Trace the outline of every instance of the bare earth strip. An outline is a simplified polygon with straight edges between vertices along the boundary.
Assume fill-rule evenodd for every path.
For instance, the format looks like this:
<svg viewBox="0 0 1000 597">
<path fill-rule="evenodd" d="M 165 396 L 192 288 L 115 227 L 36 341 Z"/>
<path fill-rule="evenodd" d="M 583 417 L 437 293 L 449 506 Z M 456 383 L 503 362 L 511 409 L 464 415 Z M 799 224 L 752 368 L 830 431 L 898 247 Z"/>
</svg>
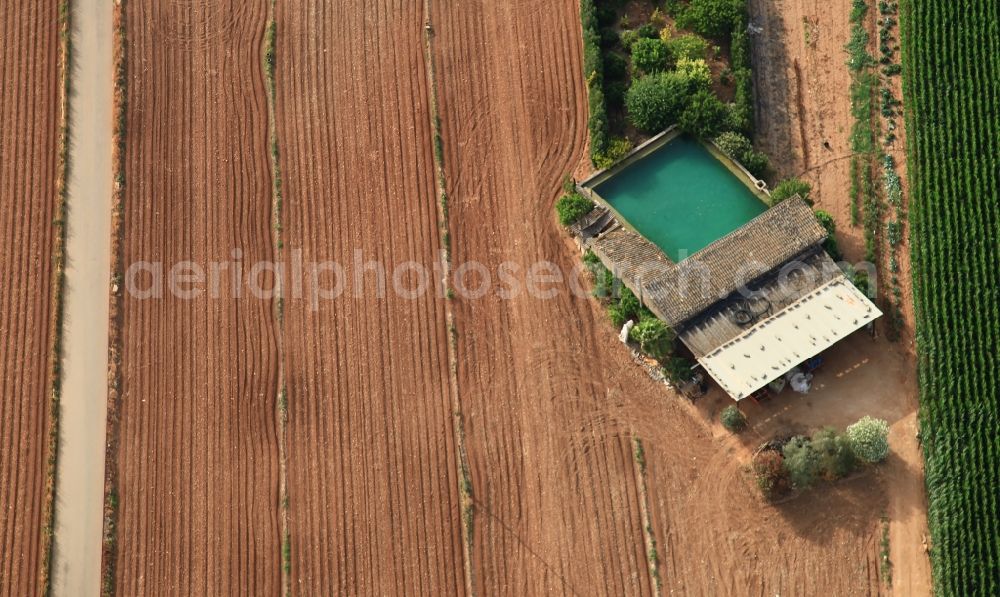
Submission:
<svg viewBox="0 0 1000 597">
<path fill-rule="evenodd" d="M 860 260 L 864 253 L 864 226 L 850 226 L 850 134 L 852 121 L 849 92 L 850 77 L 844 48 L 850 38 L 850 2 L 828 3 L 812 0 L 750 0 L 750 10 L 755 23 L 764 31 L 754 38 L 754 70 L 757 99 L 758 140 L 781 177 L 800 176 L 811 183 L 818 208 L 830 212 L 836 220 L 838 242 L 848 260 Z M 912 289 L 909 275 L 901 275 L 905 324 L 900 341 L 882 346 L 887 354 L 879 359 L 899 363 L 906 373 L 901 389 L 877 407 L 892 425 L 890 435 L 893 454 L 886 466 L 891 559 L 893 566 L 893 586 L 899 595 L 923 595 L 931 593 L 930 563 L 925 547 L 928 534 L 922 453 L 917 440 L 917 396 L 913 334 Z M 910 195 L 906 179 L 905 132 L 901 126 L 895 132 L 900 138 L 888 152 L 893 155 L 904 182 L 904 200 Z M 874 54 L 878 38 L 875 22 L 878 7 L 871 1 L 868 24 Z M 906 242 L 898 252 L 901 272 L 910 272 L 910 254 Z M 902 98 L 900 77 L 892 77 L 895 98 Z M 862 386 L 861 391 L 870 395 L 872 391 Z"/>
<path fill-rule="evenodd" d="M 451 411 L 444 298 L 435 292 L 435 279 L 426 293 L 411 299 L 393 292 L 392 268 L 411 260 L 429 268 L 439 259 L 438 220 L 433 171 L 429 93 L 424 63 L 422 3 L 387 0 L 364 4 L 316 0 L 277 4 L 277 127 L 283 175 L 285 259 L 295 260 L 298 253 L 306 264 L 331 260 L 343 264 L 341 297 L 310 305 L 310 275 L 299 298 L 292 287 L 286 288 L 284 368 L 288 395 L 287 460 L 292 594 L 456 594 L 465 592 L 456 457 Z M 355 263 L 355 250 L 362 262 L 375 261 L 385 265 L 387 290 L 383 299 L 377 296 L 378 274 Z M 406 288 L 414 288 L 419 281 L 403 269 L 400 279 Z M 320 280 L 327 291 L 337 284 L 329 271 Z M 355 278 L 363 283 L 362 296 L 354 299 Z"/>
<path fill-rule="evenodd" d="M 278 477 L 277 360 L 273 301 L 253 298 L 245 286 L 238 298 L 229 285 L 235 271 L 248 281 L 250 264 L 274 259 L 270 227 L 272 181 L 267 153 L 267 104 L 261 56 L 267 12 L 267 2 L 205 2 L 130 2 L 126 7 L 128 86 L 123 259 L 126 266 L 140 261 L 163 262 L 164 276 L 176 262 L 192 260 L 210 272 L 211 262 L 235 262 L 220 272 L 220 298 L 212 300 L 208 281 L 200 298 L 182 300 L 163 287 L 163 298 L 141 299 L 126 292 L 123 305 L 122 389 L 118 460 L 118 505 L 117 594 L 278 594 L 281 587 Z M 143 289 L 150 289 L 150 275 L 137 277 Z M 262 275 L 259 286 L 269 289 L 273 281 Z"/>
<path fill-rule="evenodd" d="M 4 591 L 18 595 L 37 594 L 40 588 L 39 572 L 44 562 L 43 522 L 46 505 L 46 472 L 50 455 L 47 446 L 51 420 L 48 406 L 53 384 L 49 369 L 53 336 L 52 289 L 57 193 L 57 150 L 60 121 L 58 2 L 21 2 L 10 0 L 0 3 L 0 78 L 4 82 L 0 108 L 0 300 L 0 502 L 0 580 Z"/>
<path fill-rule="evenodd" d="M 475 505 L 473 571 L 475 590 L 482 595 L 540 593 L 589 594 L 651 594 L 652 586 L 648 571 L 629 427 L 611 416 L 611 408 L 642 379 L 619 346 L 620 358 L 604 358 L 613 331 L 591 311 L 587 300 L 572 298 L 561 285 L 557 297 L 542 301 L 523 294 L 506 301 L 491 288 L 483 298 L 457 301 L 459 392 L 464 414 Z M 496 278 L 500 263 L 509 260 L 520 266 L 520 276 L 536 260 L 553 260 L 567 273 L 580 261 L 564 245 L 554 225 L 551 204 L 563 176 L 573 169 L 584 152 L 586 99 L 582 78 L 578 2 L 562 0 L 546 3 L 432 2 L 432 22 L 445 146 L 445 162 L 456 268 L 469 259 L 483 262 Z M 477 288 L 478 276 L 469 274 L 467 284 Z"/>
<path fill-rule="evenodd" d="M 74 68 L 70 106 L 72 125 L 70 148 L 71 175 L 69 180 L 64 348 L 64 370 L 56 493 L 55 543 L 53 554 L 53 588 L 56 595 L 93 596 L 100 591 L 101 541 L 103 522 L 105 427 L 106 417 L 111 211 L 112 3 L 105 0 L 76 0 L 73 11 Z"/>
</svg>

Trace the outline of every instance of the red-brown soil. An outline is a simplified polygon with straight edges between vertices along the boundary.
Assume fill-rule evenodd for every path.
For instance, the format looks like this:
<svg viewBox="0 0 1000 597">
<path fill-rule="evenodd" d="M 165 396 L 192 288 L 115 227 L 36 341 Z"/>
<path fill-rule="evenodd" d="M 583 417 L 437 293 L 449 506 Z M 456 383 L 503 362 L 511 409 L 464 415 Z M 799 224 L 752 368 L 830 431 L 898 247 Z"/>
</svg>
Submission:
<svg viewBox="0 0 1000 597">
<path fill-rule="evenodd" d="M 221 299 L 180 300 L 164 286 L 164 298 L 141 300 L 125 293 L 122 313 L 121 400 L 117 458 L 106 465 L 117 467 L 118 497 L 116 588 L 117 594 L 279 594 L 281 582 L 277 395 L 278 367 L 274 302 L 224 292 Z M 242 265 L 229 266 L 248 276 L 251 263 L 273 258 L 271 228 L 272 182 L 268 155 L 266 94 L 261 51 L 267 15 L 266 0 L 233 4 L 185 1 L 128 4 L 125 9 L 128 85 L 123 258 L 126 266 L 139 261 L 163 262 L 164 274 L 178 261 L 232 261 L 235 248 L 242 251 Z"/>
<path fill-rule="evenodd" d="M 456 299 L 459 395 L 465 420 L 475 506 L 472 560 L 474 587 L 479 594 L 571 593 L 582 594 L 651 594 L 652 586 L 648 572 L 629 428 L 609 417 L 609 409 L 644 381 L 622 354 L 609 358 L 604 348 L 614 332 L 589 309 L 587 299 L 571 299 L 563 288 L 558 297 L 545 301 L 524 295 L 506 301 L 492 292 L 477 300 Z M 462 3 L 435 2 L 431 11 L 445 145 L 445 158 L 455 264 L 477 259 L 495 274 L 501 262 L 511 260 L 525 269 L 537 260 L 551 259 L 568 273 L 580 259 L 567 250 L 553 221 L 552 201 L 562 179 L 579 161 L 584 151 L 586 101 L 581 72 L 581 48 L 577 2 L 564 0 L 542 4 Z"/>
<path fill-rule="evenodd" d="M 45 558 L 44 519 L 48 500 L 47 478 L 51 416 L 48 408 L 53 385 L 50 367 L 53 338 L 53 260 L 56 238 L 58 155 L 60 108 L 59 26 L 57 2 L 4 2 L 0 8 L 0 75 L 4 82 L 0 110 L 0 308 L 0 456 L 0 566 L 0 583 L 6 592 L 19 595 L 37 594 L 40 589 L 40 572 Z"/>
<path fill-rule="evenodd" d="M 304 263 L 333 260 L 345 266 L 344 295 L 310 306 L 308 288 L 300 300 L 291 296 L 285 301 L 284 368 L 288 391 L 287 468 L 292 593 L 297 594 L 456 594 L 465 592 L 462 550 L 457 453 L 454 439 L 445 300 L 433 287 L 415 300 L 393 292 L 392 268 L 410 260 L 429 268 L 439 259 L 440 244 L 434 174 L 429 84 L 425 66 L 423 5 L 381 1 L 368 5 L 315 0 L 299 4 L 277 3 L 277 125 L 283 175 L 285 258 L 300 250 Z M 376 274 L 355 268 L 355 250 L 364 260 L 385 264 L 387 292 L 378 298 Z M 363 297 L 353 298 L 355 275 L 363 275 Z M 332 288 L 334 279 L 325 275 L 322 286 Z"/>
</svg>

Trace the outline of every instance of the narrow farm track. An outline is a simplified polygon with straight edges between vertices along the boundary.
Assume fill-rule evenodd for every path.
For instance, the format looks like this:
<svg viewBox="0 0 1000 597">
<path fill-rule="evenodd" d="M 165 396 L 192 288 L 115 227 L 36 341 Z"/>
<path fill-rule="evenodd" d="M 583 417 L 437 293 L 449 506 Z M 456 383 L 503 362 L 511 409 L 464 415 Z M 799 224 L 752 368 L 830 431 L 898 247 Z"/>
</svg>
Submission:
<svg viewBox="0 0 1000 597">
<path fill-rule="evenodd" d="M 292 594 L 456 594 L 465 592 L 456 456 L 448 375 L 448 338 L 443 297 L 436 293 L 434 274 L 426 293 L 411 299 L 394 292 L 393 269 L 409 260 L 430 268 L 440 258 L 429 97 L 423 47 L 423 4 L 390 0 L 365 4 L 313 1 L 277 4 L 276 117 L 283 175 L 285 259 L 307 264 L 334 260 L 343 266 L 341 296 L 311 302 L 313 286 L 307 269 L 301 294 L 286 292 L 284 328 L 284 371 L 287 384 L 287 482 L 289 499 L 290 571 Z M 358 265 L 370 261 L 386 267 L 386 292 L 379 298 L 377 274 Z M 323 289 L 333 292 L 336 274 L 327 271 L 320 279 Z M 414 289 L 419 280 L 399 269 L 404 289 Z"/>
<path fill-rule="evenodd" d="M 164 277 L 175 263 L 191 260 L 210 272 L 212 262 L 230 263 L 219 271 L 218 298 L 211 298 L 211 282 L 202 283 L 205 294 L 188 300 L 178 297 L 164 281 L 162 299 L 126 291 L 122 305 L 121 396 L 117 462 L 118 496 L 116 594 L 278 594 L 281 590 L 277 397 L 277 363 L 273 300 L 252 297 L 251 288 L 271 289 L 273 282 L 267 273 L 252 279 L 251 264 L 274 259 L 271 232 L 271 180 L 267 146 L 267 107 L 262 50 L 268 6 L 266 0 L 239 3 L 180 0 L 172 2 L 129 2 L 125 9 L 127 88 L 123 262 L 127 266 L 142 261 L 162 263 Z M 135 277 L 140 290 L 150 290 L 153 277 L 147 273 Z M 245 280 L 239 295 L 231 290 L 235 271 Z"/>
<path fill-rule="evenodd" d="M 69 104 L 72 124 L 69 147 L 70 173 L 67 192 L 69 208 L 66 225 L 65 313 L 63 331 L 63 389 L 60 402 L 59 453 L 56 475 L 56 501 L 52 573 L 54 594 L 81 597 L 97 595 L 100 588 L 106 437 L 110 265 L 111 261 L 112 131 L 112 6 L 107 0 L 74 0 L 72 22 L 74 64 Z"/>
<path fill-rule="evenodd" d="M 473 578 L 476 592 L 484 595 L 538 593 L 589 594 L 651 594 L 652 588 L 646 558 L 637 483 L 628 426 L 610 418 L 608 408 L 642 376 L 621 358 L 604 359 L 601 336 L 612 334 L 589 308 L 586 298 L 571 298 L 563 287 L 555 298 L 543 301 L 523 294 L 506 301 L 491 289 L 481 298 L 458 299 L 455 309 L 458 338 L 458 374 L 475 506 L 473 554 Z M 583 88 L 577 2 L 562 0 L 554 3 L 509 5 L 483 2 L 432 2 L 433 44 L 441 102 L 448 193 L 451 199 L 454 263 L 478 260 L 495 274 L 502 261 L 513 261 L 524 271 L 537 260 L 551 259 L 567 273 L 577 264 L 554 228 L 551 205 L 564 173 L 573 170 L 584 151 L 586 98 Z M 465 282 L 476 289 L 480 279 L 471 274 Z"/>
<path fill-rule="evenodd" d="M 40 573 L 45 561 L 44 519 L 47 503 L 48 438 L 52 421 L 49 402 L 53 387 L 50 365 L 54 334 L 53 260 L 56 238 L 58 144 L 60 125 L 60 89 L 58 1 L 26 2 L 7 0 L 0 2 L 0 76 L 4 82 L 0 110 L 0 299 L 0 442 L 0 572 L 2 591 L 21 596 L 40 593 Z"/>
</svg>

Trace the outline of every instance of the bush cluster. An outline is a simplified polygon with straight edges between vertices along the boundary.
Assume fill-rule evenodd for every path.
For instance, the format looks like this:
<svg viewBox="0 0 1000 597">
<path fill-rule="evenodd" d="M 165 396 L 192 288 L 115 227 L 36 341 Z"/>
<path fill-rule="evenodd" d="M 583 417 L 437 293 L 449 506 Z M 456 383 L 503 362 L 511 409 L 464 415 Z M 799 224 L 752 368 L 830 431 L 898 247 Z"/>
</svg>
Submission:
<svg viewBox="0 0 1000 597">
<path fill-rule="evenodd" d="M 830 427 L 823 428 L 810 437 L 796 436 L 787 441 L 780 450 L 768 449 L 755 456 L 753 468 L 757 484 L 767 498 L 777 497 L 788 488 L 809 489 L 820 479 L 830 481 L 845 477 L 858 468 L 861 463 L 876 463 L 884 460 L 888 452 L 888 425 L 886 421 L 865 416 L 856 423 L 849 426 L 843 434 Z"/>
<path fill-rule="evenodd" d="M 687 72 L 675 71 L 664 72 L 643 77 L 634 82 L 627 92 L 625 103 L 629 119 L 636 128 L 646 133 L 655 133 L 678 121 L 688 106 L 690 98 L 700 92 L 707 92 L 707 86 L 699 70 L 691 70 Z"/>
<path fill-rule="evenodd" d="M 818 479 L 833 480 L 846 476 L 857 467 L 857 459 L 846 436 L 838 434 L 834 428 L 825 428 L 809 438 L 801 436 L 793 437 L 783 448 L 784 465 L 791 485 L 802 490 L 812 486 Z"/>
</svg>

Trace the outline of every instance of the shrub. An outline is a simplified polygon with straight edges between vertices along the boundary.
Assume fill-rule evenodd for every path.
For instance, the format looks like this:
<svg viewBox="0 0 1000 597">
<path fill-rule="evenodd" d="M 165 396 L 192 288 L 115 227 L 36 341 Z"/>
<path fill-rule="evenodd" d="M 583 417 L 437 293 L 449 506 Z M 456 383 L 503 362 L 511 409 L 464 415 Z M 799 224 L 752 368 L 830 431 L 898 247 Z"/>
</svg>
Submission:
<svg viewBox="0 0 1000 597">
<path fill-rule="evenodd" d="M 651 23 L 646 23 L 639 27 L 636 31 L 640 38 L 649 39 L 659 39 L 659 32 L 657 28 Z"/>
<path fill-rule="evenodd" d="M 874 292 L 869 277 L 868 272 L 863 270 L 853 270 L 848 277 L 855 286 L 866 296 L 870 298 L 874 298 Z"/>
<path fill-rule="evenodd" d="M 595 287 L 593 291 L 594 296 L 600 298 L 606 298 L 612 296 L 615 283 L 615 279 L 613 273 L 603 265 L 598 258 L 592 251 L 588 251 L 584 257 L 584 263 L 586 268 L 590 271 L 594 278 Z"/>
<path fill-rule="evenodd" d="M 671 383 L 675 385 L 688 381 L 692 376 L 691 370 L 693 366 L 692 362 L 684 357 L 676 356 L 671 356 L 663 362 L 662 372 L 667 380 Z"/>
<path fill-rule="evenodd" d="M 875 463 L 884 460 L 888 453 L 888 423 L 884 420 L 865 416 L 857 422 L 847 427 L 846 433 L 852 452 L 859 460 L 870 463 Z"/>
<path fill-rule="evenodd" d="M 636 30 L 624 30 L 620 35 L 620 39 L 622 46 L 628 49 L 633 45 L 640 39 L 639 32 Z"/>
<path fill-rule="evenodd" d="M 730 131 L 717 136 L 714 143 L 724 152 L 747 168 L 754 176 L 761 178 L 767 170 L 769 161 L 766 155 L 753 149 L 750 140 L 740 133 Z"/>
<path fill-rule="evenodd" d="M 747 420 L 744 414 L 734 405 L 729 405 L 720 413 L 720 420 L 723 426 L 730 432 L 737 433 L 745 429 L 747 425 Z"/>
<path fill-rule="evenodd" d="M 683 130 L 699 138 L 709 138 L 716 135 L 723 128 L 726 115 L 726 107 L 712 91 L 701 90 L 690 97 L 687 105 L 682 112 L 679 118 L 679 124 Z"/>
<path fill-rule="evenodd" d="M 785 493 L 789 488 L 788 476 L 784 466 L 782 454 L 775 450 L 765 450 L 758 453 L 753 459 L 753 470 L 757 486 L 767 499 L 774 499 Z"/>
<path fill-rule="evenodd" d="M 834 219 L 828 212 L 821 210 L 816 210 L 815 215 L 817 219 L 829 235 L 833 235 L 836 230 L 836 225 Z"/>
<path fill-rule="evenodd" d="M 819 455 L 814 449 L 808 438 L 801 436 L 795 436 L 783 448 L 784 463 L 789 479 L 794 487 L 804 489 L 811 487 L 815 481 L 820 471 L 820 460 Z"/>
<path fill-rule="evenodd" d="M 691 0 L 687 8 L 681 12 L 677 20 L 679 26 L 685 29 L 689 29 L 707 37 L 720 40 L 730 35 L 735 26 L 745 18 L 745 0 Z"/>
<path fill-rule="evenodd" d="M 832 480 L 844 477 L 856 468 L 857 461 L 846 436 L 838 434 L 835 429 L 828 427 L 818 432 L 812 437 L 811 444 L 819 459 L 819 466 L 821 473 L 825 479 Z"/>
<path fill-rule="evenodd" d="M 616 138 L 609 143 L 607 151 L 603 155 L 597 156 L 594 160 L 594 165 L 600 169 L 605 169 L 610 167 L 626 156 L 632 149 L 632 143 L 626 138 Z"/>
<path fill-rule="evenodd" d="M 687 80 L 689 93 L 693 94 L 699 91 L 709 91 L 712 81 L 711 71 L 705 60 L 701 59 L 690 60 L 692 59 L 681 58 L 677 60 L 675 71 Z"/>
<path fill-rule="evenodd" d="M 809 205 L 813 204 L 810 197 L 811 185 L 804 181 L 795 178 L 791 178 L 780 182 L 771 193 L 771 205 L 773 206 L 797 194 Z"/>
<path fill-rule="evenodd" d="M 659 39 L 653 39 L 643 38 L 636 41 L 631 47 L 633 67 L 644 73 L 653 73 L 663 71 L 668 67 L 669 55 L 666 45 Z"/>
<path fill-rule="evenodd" d="M 666 18 L 663 13 L 659 8 L 655 8 L 652 14 L 651 14 L 649 22 L 655 27 L 661 28 L 666 25 Z"/>
<path fill-rule="evenodd" d="M 705 59 L 707 55 L 709 45 L 707 41 L 698 35 L 692 34 L 687 34 L 671 38 L 669 30 L 665 29 L 661 33 L 661 38 L 665 43 L 671 57 L 674 61 L 678 61 L 682 59 L 691 60 Z"/>
<path fill-rule="evenodd" d="M 689 85 L 686 78 L 674 72 L 667 72 L 643 77 L 634 82 L 626 94 L 625 104 L 629 121 L 638 129 L 647 133 L 655 133 L 676 122 L 684 107 Z"/>
<path fill-rule="evenodd" d="M 615 328 L 621 328 L 630 318 L 619 303 L 613 303 L 607 307 L 607 314 Z"/>
<path fill-rule="evenodd" d="M 594 202 L 576 192 L 563 195 L 556 203 L 556 208 L 560 223 L 564 226 L 569 226 L 582 216 L 588 213 L 594 208 Z"/>
<path fill-rule="evenodd" d="M 629 288 L 623 285 L 621 291 L 618 303 L 623 312 L 629 317 L 638 317 L 639 314 L 642 307 L 641 302 Z"/>
<path fill-rule="evenodd" d="M 826 231 L 828 236 L 823 246 L 826 251 L 835 261 L 839 261 L 842 256 L 838 246 L 837 241 L 835 236 L 836 226 L 832 216 L 827 212 L 818 209 L 815 213 L 817 219 Z"/>
<path fill-rule="evenodd" d="M 658 359 L 664 358 L 670 354 L 674 337 L 673 333 L 664 322 L 654 317 L 647 317 L 634 326 L 630 334 L 630 338 L 638 342 L 643 352 L 651 357 Z"/>
</svg>

